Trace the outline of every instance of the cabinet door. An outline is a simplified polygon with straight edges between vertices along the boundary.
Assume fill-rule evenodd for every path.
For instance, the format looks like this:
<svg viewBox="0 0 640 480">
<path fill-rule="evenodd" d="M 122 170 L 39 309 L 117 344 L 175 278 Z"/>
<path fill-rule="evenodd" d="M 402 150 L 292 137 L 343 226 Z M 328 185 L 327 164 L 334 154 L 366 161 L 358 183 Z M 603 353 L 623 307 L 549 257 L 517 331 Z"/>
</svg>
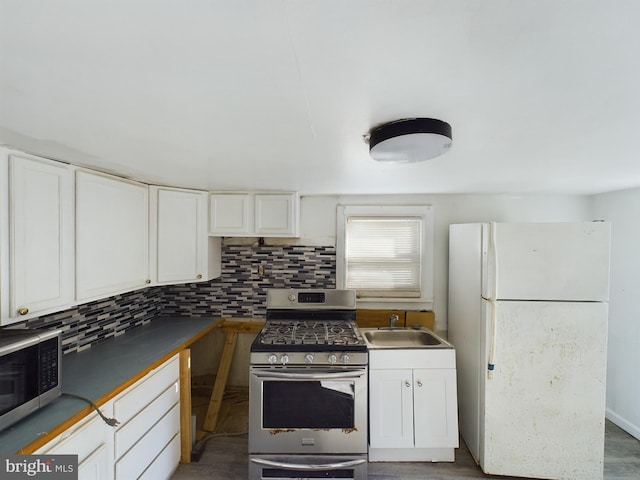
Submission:
<svg viewBox="0 0 640 480">
<path fill-rule="evenodd" d="M 370 446 L 374 448 L 402 448 L 413 447 L 414 443 L 413 432 L 413 385 L 412 370 L 370 370 L 369 394 L 370 404 L 369 418 L 370 436 Z"/>
<path fill-rule="evenodd" d="M 97 480 L 105 480 L 113 478 L 113 476 L 111 472 L 113 463 L 110 450 L 104 443 L 95 451 L 85 459 L 78 464 L 78 479 Z"/>
<path fill-rule="evenodd" d="M 157 283 L 176 283 L 202 280 L 207 278 L 207 243 L 208 239 L 206 227 L 207 215 L 207 193 L 159 188 L 157 192 Z"/>
<path fill-rule="evenodd" d="M 255 232 L 257 236 L 297 236 L 298 232 L 297 196 L 294 194 L 255 194 Z"/>
<path fill-rule="evenodd" d="M 415 446 L 419 448 L 435 448 L 458 447 L 457 394 L 455 369 L 415 369 L 414 374 L 414 390 Z"/>
<path fill-rule="evenodd" d="M 138 183 L 87 172 L 76 172 L 76 300 L 87 300 L 123 292 L 141 287 L 150 282 L 148 265 L 149 257 L 148 186 Z"/>
<path fill-rule="evenodd" d="M 21 320 L 50 309 L 63 308 L 73 302 L 73 172 L 63 165 L 47 161 L 11 156 L 9 164 L 10 172 L 10 317 L 17 317 L 13 321 Z"/>
<path fill-rule="evenodd" d="M 251 220 L 250 215 L 251 211 L 250 194 L 210 194 L 210 221 L 209 230 L 212 235 L 231 236 L 246 236 L 251 234 Z"/>
</svg>

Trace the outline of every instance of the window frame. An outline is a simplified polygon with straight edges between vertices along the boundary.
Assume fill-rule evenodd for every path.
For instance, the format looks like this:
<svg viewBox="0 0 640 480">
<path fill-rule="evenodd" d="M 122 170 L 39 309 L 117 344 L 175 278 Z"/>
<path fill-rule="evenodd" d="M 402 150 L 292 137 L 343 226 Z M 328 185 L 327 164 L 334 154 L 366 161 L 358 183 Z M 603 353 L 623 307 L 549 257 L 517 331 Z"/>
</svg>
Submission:
<svg viewBox="0 0 640 480">
<path fill-rule="evenodd" d="M 358 308 L 370 308 L 379 309 L 384 308 L 433 309 L 434 249 L 434 222 L 433 207 L 429 205 L 411 205 L 407 206 L 387 205 L 337 205 L 336 244 L 336 287 L 340 289 L 345 288 L 346 282 L 346 223 L 349 217 L 388 217 L 395 218 L 420 217 L 422 221 L 422 246 L 420 255 L 421 269 L 421 291 L 419 296 L 415 297 L 388 296 L 380 297 L 358 297 Z"/>
</svg>

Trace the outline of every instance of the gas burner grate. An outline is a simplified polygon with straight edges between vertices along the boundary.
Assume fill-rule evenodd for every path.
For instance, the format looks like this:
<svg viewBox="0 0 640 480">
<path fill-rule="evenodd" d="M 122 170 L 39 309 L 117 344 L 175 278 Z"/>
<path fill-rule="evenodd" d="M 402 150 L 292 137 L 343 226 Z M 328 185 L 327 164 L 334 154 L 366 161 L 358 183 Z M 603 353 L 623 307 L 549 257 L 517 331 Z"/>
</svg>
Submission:
<svg viewBox="0 0 640 480">
<path fill-rule="evenodd" d="M 267 322 L 260 335 L 259 340 L 262 345 L 359 345 L 365 343 L 352 322 L 344 321 L 279 321 L 273 320 Z"/>
</svg>

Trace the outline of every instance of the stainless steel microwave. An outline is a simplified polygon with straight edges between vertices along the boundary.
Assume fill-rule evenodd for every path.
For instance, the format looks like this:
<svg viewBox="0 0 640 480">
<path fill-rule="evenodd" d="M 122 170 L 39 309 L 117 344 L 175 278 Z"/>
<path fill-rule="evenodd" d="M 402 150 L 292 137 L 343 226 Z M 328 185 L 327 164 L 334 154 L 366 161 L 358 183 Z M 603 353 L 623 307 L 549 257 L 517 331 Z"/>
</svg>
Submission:
<svg viewBox="0 0 640 480">
<path fill-rule="evenodd" d="M 1 329 L 0 333 L 0 431 L 37 410 L 61 395 L 61 332 L 57 330 Z"/>
</svg>

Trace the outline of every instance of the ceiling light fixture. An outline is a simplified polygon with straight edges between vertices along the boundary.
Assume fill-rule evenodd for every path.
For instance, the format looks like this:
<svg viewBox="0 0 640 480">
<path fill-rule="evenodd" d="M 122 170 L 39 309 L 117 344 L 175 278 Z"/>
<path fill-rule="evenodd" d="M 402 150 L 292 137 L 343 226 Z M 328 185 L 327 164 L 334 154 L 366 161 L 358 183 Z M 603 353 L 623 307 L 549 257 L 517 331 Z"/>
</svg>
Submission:
<svg viewBox="0 0 640 480">
<path fill-rule="evenodd" d="M 449 124 L 440 120 L 429 118 L 410 118 L 393 121 L 373 128 L 368 134 L 370 155 L 374 160 L 390 163 L 414 163 L 434 158 L 448 151 L 452 144 L 452 130 Z"/>
</svg>

